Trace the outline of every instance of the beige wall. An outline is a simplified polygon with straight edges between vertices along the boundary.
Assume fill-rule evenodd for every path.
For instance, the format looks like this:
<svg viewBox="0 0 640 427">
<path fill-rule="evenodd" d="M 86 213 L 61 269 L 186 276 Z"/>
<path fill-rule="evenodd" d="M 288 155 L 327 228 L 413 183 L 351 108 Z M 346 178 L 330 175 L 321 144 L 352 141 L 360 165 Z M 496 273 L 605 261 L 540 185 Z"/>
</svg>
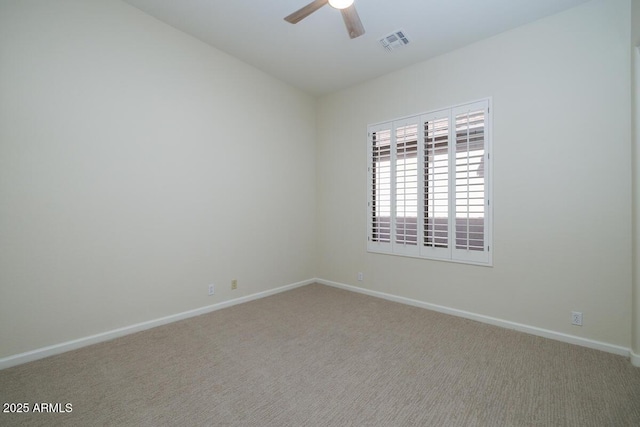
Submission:
<svg viewBox="0 0 640 427">
<path fill-rule="evenodd" d="M 631 40 L 633 68 L 632 69 L 634 89 L 633 108 L 634 137 L 633 146 L 634 146 L 633 155 L 633 206 L 634 241 L 633 260 L 634 264 L 633 287 L 634 294 L 633 299 L 633 337 L 632 350 L 634 353 L 632 360 L 636 365 L 640 366 L 640 49 L 640 0 L 632 0 L 631 26 L 632 30 Z"/>
<path fill-rule="evenodd" d="M 0 358 L 158 318 L 315 277 L 315 100 L 251 67 L 168 26 L 119 1 L 49 0 L 34 1 L 4 0 L 0 5 Z M 207 283 L 217 284 L 216 296 L 207 297 Z M 239 279 L 239 290 L 230 291 L 231 278 Z"/>
<path fill-rule="evenodd" d="M 629 348 L 631 344 L 631 184 L 630 59 L 629 0 L 596 1 L 497 36 L 437 58 L 320 99 L 318 118 L 318 209 L 319 273 L 322 278 L 430 303 Z M 366 128 L 368 124 L 487 97 L 493 97 L 493 144 L 494 268 L 365 253 L 366 219 Z M 584 312 L 584 327 L 570 325 L 571 310 Z M 364 272 L 364 282 L 356 282 L 357 271 Z"/>
</svg>

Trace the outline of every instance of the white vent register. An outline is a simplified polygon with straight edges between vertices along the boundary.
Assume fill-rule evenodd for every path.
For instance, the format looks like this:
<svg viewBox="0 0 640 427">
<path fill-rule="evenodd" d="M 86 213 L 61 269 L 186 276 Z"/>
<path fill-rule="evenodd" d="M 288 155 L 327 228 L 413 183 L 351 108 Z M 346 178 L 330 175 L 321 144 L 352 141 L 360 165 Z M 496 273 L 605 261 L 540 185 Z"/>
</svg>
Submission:
<svg viewBox="0 0 640 427">
<path fill-rule="evenodd" d="M 405 31 L 403 30 L 397 30 L 385 36 L 379 40 L 380 43 L 386 50 L 391 51 L 401 48 L 407 45 L 410 41 Z"/>
</svg>

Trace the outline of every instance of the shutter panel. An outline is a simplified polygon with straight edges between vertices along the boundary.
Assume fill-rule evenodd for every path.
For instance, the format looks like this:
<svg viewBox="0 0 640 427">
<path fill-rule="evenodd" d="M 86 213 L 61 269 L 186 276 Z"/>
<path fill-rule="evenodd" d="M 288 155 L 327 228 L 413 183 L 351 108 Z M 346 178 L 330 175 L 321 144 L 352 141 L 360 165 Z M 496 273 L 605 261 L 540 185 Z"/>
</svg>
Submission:
<svg viewBox="0 0 640 427">
<path fill-rule="evenodd" d="M 436 114 L 424 115 L 421 120 L 424 134 L 423 176 L 423 194 L 424 212 L 423 217 L 422 254 L 431 257 L 450 258 L 449 205 L 450 146 L 450 118 L 447 112 Z"/>
<path fill-rule="evenodd" d="M 369 229 L 368 246 L 371 249 L 383 250 L 386 245 L 390 251 L 391 233 L 391 220 L 392 204 L 391 191 L 392 187 L 391 148 L 391 125 L 383 125 L 370 129 L 370 135 L 369 181 Z"/>
<path fill-rule="evenodd" d="M 453 253 L 455 259 L 479 262 L 488 262 L 488 243 L 487 223 L 488 217 L 487 194 L 485 170 L 486 156 L 486 125 L 489 105 L 485 102 L 460 107 L 454 110 L 455 148 L 455 178 L 454 185 L 455 213 L 455 245 Z"/>
<path fill-rule="evenodd" d="M 395 185 L 394 246 L 394 252 L 413 252 L 417 255 L 418 230 L 418 124 L 415 120 L 414 122 L 395 127 L 395 168 L 394 178 Z"/>
</svg>

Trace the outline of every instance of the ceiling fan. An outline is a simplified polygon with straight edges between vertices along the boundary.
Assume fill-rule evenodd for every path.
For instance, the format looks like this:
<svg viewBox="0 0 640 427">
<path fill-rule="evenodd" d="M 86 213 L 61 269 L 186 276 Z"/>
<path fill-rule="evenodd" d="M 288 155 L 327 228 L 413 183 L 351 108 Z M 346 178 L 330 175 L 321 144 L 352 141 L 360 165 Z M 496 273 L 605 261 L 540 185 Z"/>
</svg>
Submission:
<svg viewBox="0 0 640 427">
<path fill-rule="evenodd" d="M 354 5 L 354 0 L 315 0 L 284 18 L 288 22 L 294 25 L 328 3 L 331 6 L 336 9 L 340 10 L 349 35 L 351 39 L 357 38 L 365 33 L 364 28 Z"/>
</svg>

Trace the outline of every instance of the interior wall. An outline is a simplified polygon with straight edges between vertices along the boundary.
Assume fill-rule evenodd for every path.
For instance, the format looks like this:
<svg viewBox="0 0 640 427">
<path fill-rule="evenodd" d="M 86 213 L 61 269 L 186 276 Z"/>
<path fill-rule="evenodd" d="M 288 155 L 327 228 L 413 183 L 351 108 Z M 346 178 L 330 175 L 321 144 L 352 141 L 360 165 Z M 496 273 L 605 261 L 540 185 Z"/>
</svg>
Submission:
<svg viewBox="0 0 640 427">
<path fill-rule="evenodd" d="M 631 360 L 640 367 L 640 174 L 640 51 L 640 0 L 631 0 L 631 27 L 632 61 L 633 99 L 633 113 L 632 117 L 634 133 L 633 138 L 633 154 L 632 158 L 633 164 L 633 244 L 633 293 L 632 350 L 634 354 Z"/>
<path fill-rule="evenodd" d="M 631 344 L 631 181 L 630 62 L 629 0 L 602 1 L 597 0 L 349 89 L 320 98 L 318 118 L 318 207 L 319 275 L 324 279 L 629 348 Z M 366 253 L 366 125 L 490 96 L 493 101 L 493 211 L 494 215 L 493 268 Z M 570 325 L 570 311 L 583 311 L 583 327 Z M 357 272 L 364 272 L 364 281 L 357 282 Z"/>
<path fill-rule="evenodd" d="M 315 99 L 120 2 L 111 0 L 4 0 L 0 4 L 0 358 L 166 316 L 315 277 L 315 192 L 308 189 L 315 187 Z M 215 296 L 207 296 L 208 283 L 216 284 Z M 230 290 L 231 279 L 238 279 L 238 290 Z"/>
</svg>

